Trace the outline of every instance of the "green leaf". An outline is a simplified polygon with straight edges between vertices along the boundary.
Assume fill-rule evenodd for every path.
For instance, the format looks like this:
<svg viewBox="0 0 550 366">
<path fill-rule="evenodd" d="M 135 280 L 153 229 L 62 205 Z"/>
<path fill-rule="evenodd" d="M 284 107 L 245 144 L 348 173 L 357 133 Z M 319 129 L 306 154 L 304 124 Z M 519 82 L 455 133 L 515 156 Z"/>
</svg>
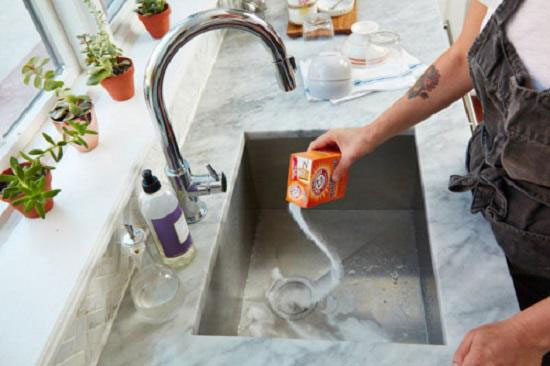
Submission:
<svg viewBox="0 0 550 366">
<path fill-rule="evenodd" d="M 63 155 L 63 147 L 61 146 L 59 146 L 57 150 L 57 155 L 56 162 L 58 162 L 62 159 Z"/>
<path fill-rule="evenodd" d="M 40 75 L 36 75 L 34 80 L 34 84 L 35 88 L 41 89 L 42 79 Z"/>
<path fill-rule="evenodd" d="M 50 60 L 49 58 L 44 58 L 40 65 L 40 67 L 42 67 L 47 64 Z"/>
<path fill-rule="evenodd" d="M 88 147 L 87 143 L 81 138 L 77 136 L 75 136 L 73 142 L 78 145 L 86 147 Z"/>
<path fill-rule="evenodd" d="M 70 104 L 69 106 L 69 110 L 72 114 L 76 116 L 80 116 L 82 113 L 82 109 L 76 104 Z"/>
<path fill-rule="evenodd" d="M 45 91 L 51 91 L 56 89 L 56 82 L 53 80 L 45 80 L 43 86 Z"/>
<path fill-rule="evenodd" d="M 29 84 L 32 74 L 28 73 L 26 73 L 25 75 L 24 73 L 24 77 L 23 81 L 25 85 L 29 85 Z"/>
<path fill-rule="evenodd" d="M 30 73 L 32 70 L 33 69 L 31 65 L 28 64 L 28 61 L 21 69 L 21 73 L 24 74 Z"/>
<path fill-rule="evenodd" d="M 42 175 L 34 184 L 36 190 L 44 190 L 46 181 L 46 176 L 44 175 Z"/>
<path fill-rule="evenodd" d="M 50 143 L 50 144 L 55 146 L 56 145 L 52 137 L 45 133 L 42 133 L 43 138 L 49 143 Z"/>
<path fill-rule="evenodd" d="M 61 190 L 59 189 L 54 189 L 49 191 L 48 191 L 44 193 L 44 197 L 47 198 L 52 198 L 56 196 L 57 194 L 61 192 Z"/>
<path fill-rule="evenodd" d="M 17 164 L 15 167 L 15 169 L 12 168 L 12 171 L 13 169 L 15 175 L 16 175 L 18 179 L 23 180 L 24 180 L 24 172 L 22 167 L 20 166 L 22 165 Z"/>
<path fill-rule="evenodd" d="M 12 171 L 16 172 L 15 171 L 19 165 L 18 160 L 14 157 L 12 157 L 14 156 L 10 157 L 10 166 L 12 170 Z"/>
<path fill-rule="evenodd" d="M 77 131 L 71 129 L 70 131 L 67 127 L 63 127 L 63 130 L 66 135 L 73 137 L 77 135 L 78 134 Z"/>
<path fill-rule="evenodd" d="M 39 59 L 39 57 L 38 56 L 34 56 L 30 58 L 27 62 L 28 65 L 34 66 Z"/>
<path fill-rule="evenodd" d="M 2 174 L 1 176 L 0 174 L 0 182 L 10 182 L 17 181 L 17 177 L 16 177 L 13 175 Z"/>
<path fill-rule="evenodd" d="M 24 207 L 24 211 L 27 212 L 28 212 L 33 208 L 34 204 L 33 200 L 30 199 L 26 201 Z"/>
<path fill-rule="evenodd" d="M 23 158 L 24 159 L 29 162 L 32 162 L 34 159 L 28 155 L 23 152 L 20 152 L 20 154 Z"/>
<path fill-rule="evenodd" d="M 45 219 L 45 203 L 43 204 L 35 204 L 35 208 L 37 212 L 42 219 Z"/>
<path fill-rule="evenodd" d="M 49 70 L 44 74 L 44 78 L 47 80 L 49 80 L 54 78 L 56 74 L 54 70 Z"/>
<path fill-rule="evenodd" d="M 40 175 L 39 174 L 41 170 L 42 169 L 40 165 L 33 164 L 30 168 L 26 169 L 24 169 L 24 174 L 25 180 L 32 180 L 36 177 Z"/>
<path fill-rule="evenodd" d="M 9 188 L 5 188 L 2 192 L 2 196 L 7 199 L 12 199 L 16 197 L 20 192 L 20 190 L 16 187 L 7 187 Z"/>
<path fill-rule="evenodd" d="M 30 150 L 28 154 L 33 155 L 42 155 L 46 152 L 44 150 L 38 149 L 34 149 Z"/>
<path fill-rule="evenodd" d="M 26 204 L 26 202 L 30 201 L 30 197 L 24 196 L 12 202 L 13 205 L 15 206 L 23 204 Z"/>
</svg>

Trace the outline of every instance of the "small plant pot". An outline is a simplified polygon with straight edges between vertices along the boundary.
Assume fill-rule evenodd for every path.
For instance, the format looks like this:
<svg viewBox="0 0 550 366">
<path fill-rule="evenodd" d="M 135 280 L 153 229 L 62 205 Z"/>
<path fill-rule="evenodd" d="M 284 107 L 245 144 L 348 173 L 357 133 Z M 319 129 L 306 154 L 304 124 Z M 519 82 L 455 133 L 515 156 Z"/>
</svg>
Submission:
<svg viewBox="0 0 550 366">
<path fill-rule="evenodd" d="M 120 57 L 119 60 L 126 60 L 130 61 L 131 65 L 123 74 L 119 75 L 115 75 L 107 78 L 101 81 L 101 85 L 105 88 L 114 100 L 119 101 L 124 101 L 129 99 L 133 97 L 135 93 L 134 84 L 134 66 L 132 60 L 128 58 Z"/>
<path fill-rule="evenodd" d="M 98 144 L 99 140 L 99 135 L 97 134 L 94 135 L 90 134 L 89 135 L 81 136 L 88 146 L 87 147 L 73 143 L 71 144 L 74 148 L 80 152 L 88 152 L 96 148 Z M 73 121 L 80 123 L 86 122 L 90 122 L 87 128 L 88 129 L 98 133 L 98 127 L 96 114 L 94 109 L 92 108 L 86 117 L 87 118 L 76 119 Z M 60 121 L 52 120 L 56 129 L 62 136 L 65 134 L 63 129 L 64 127 L 70 130 L 74 129 L 66 122 Z"/>
<path fill-rule="evenodd" d="M 167 3 L 165 9 L 165 10 L 160 13 L 152 15 L 145 16 L 138 13 L 138 17 L 152 37 L 155 39 L 160 39 L 169 31 L 170 27 L 170 19 L 171 9 Z"/>
<path fill-rule="evenodd" d="M 0 194 L 0 200 L 8 203 L 15 209 L 20 212 L 26 217 L 32 219 L 41 218 L 34 208 L 29 211 L 25 211 L 23 205 L 13 205 L 12 201 L 13 202 L 22 196 L 20 195 L 12 199 L 4 199 Z M 45 178 L 45 190 L 47 191 L 51 190 L 52 179 L 52 175 L 50 171 L 47 171 Z M 46 213 L 50 211 L 54 207 L 54 203 L 53 198 L 49 198 L 46 203 L 45 208 Z M 8 175 L 13 175 L 13 170 L 10 168 L 4 170 L 1 174 Z M 19 164 L 24 166 L 28 166 L 31 164 L 28 162 L 24 162 Z M 3 189 L 3 187 L 0 188 Z"/>
</svg>

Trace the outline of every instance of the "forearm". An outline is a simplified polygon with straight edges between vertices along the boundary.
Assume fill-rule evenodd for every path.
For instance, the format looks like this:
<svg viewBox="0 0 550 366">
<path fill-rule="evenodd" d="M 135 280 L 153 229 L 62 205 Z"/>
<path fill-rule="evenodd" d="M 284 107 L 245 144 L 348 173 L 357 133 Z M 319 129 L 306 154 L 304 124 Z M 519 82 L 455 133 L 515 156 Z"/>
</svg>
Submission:
<svg viewBox="0 0 550 366">
<path fill-rule="evenodd" d="M 409 91 L 373 122 L 365 127 L 377 146 L 392 137 L 426 119 L 433 114 L 443 109 L 460 98 L 473 87 L 469 72 L 466 54 L 459 49 L 451 48 L 432 64 Z"/>
<path fill-rule="evenodd" d="M 546 352 L 550 352 L 550 297 L 513 316 L 510 320 L 518 326 L 520 332 L 523 336 L 523 338 L 529 345 Z"/>
</svg>

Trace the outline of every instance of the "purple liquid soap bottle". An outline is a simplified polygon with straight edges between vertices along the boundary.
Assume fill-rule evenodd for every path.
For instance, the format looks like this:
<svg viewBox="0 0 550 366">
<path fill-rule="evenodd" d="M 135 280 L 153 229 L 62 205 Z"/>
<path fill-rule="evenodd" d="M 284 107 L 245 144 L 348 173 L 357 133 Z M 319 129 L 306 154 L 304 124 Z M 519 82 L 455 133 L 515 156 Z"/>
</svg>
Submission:
<svg viewBox="0 0 550 366">
<path fill-rule="evenodd" d="M 195 249 L 185 217 L 175 194 L 170 187 L 164 188 L 161 184 L 158 178 L 152 174 L 151 170 L 145 169 L 142 175 L 143 179 L 142 184 L 143 191 L 139 197 L 141 211 L 153 235 L 154 241 L 165 264 L 171 267 L 182 267 L 188 265 L 193 259 L 195 255 Z"/>
</svg>

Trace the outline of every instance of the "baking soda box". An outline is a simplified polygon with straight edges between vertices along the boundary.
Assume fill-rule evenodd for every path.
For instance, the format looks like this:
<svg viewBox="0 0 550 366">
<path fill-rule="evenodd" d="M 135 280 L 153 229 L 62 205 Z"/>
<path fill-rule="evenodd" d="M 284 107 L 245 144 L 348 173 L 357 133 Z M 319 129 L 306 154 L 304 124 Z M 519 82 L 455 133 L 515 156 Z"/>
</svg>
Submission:
<svg viewBox="0 0 550 366">
<path fill-rule="evenodd" d="M 303 208 L 310 208 L 323 203 L 343 198 L 345 194 L 349 175 L 345 174 L 337 183 L 332 181 L 332 174 L 341 157 L 340 152 L 328 151 L 310 151 L 291 154 L 290 160 L 286 200 L 295 204 Z"/>
</svg>

